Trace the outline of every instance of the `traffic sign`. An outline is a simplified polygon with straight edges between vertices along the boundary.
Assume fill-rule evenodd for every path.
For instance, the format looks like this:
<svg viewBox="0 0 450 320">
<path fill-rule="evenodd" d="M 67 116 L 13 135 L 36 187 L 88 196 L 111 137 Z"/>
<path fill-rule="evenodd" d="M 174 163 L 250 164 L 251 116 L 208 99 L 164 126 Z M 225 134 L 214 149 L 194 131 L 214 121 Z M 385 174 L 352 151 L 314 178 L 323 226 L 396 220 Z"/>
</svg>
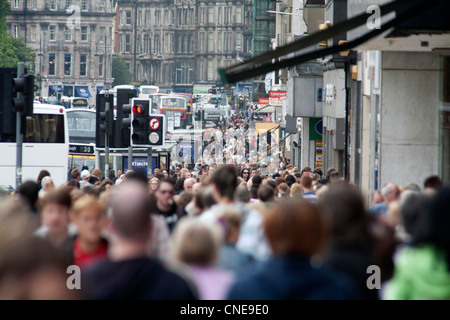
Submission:
<svg viewBox="0 0 450 320">
<path fill-rule="evenodd" d="M 159 128 L 160 124 L 159 119 L 155 118 L 151 118 L 149 122 L 149 125 L 151 129 L 156 130 Z"/>
</svg>

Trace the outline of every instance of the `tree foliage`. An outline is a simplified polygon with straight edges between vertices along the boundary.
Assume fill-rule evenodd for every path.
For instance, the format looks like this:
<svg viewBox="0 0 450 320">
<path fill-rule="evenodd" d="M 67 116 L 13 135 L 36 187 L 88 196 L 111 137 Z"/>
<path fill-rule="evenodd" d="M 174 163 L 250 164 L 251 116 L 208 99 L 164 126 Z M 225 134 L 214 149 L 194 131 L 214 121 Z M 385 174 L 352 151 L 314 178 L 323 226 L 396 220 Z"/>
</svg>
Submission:
<svg viewBox="0 0 450 320">
<path fill-rule="evenodd" d="M 112 64 L 112 75 L 114 79 L 113 86 L 126 84 L 130 84 L 130 83 L 132 79 L 132 75 L 128 67 L 125 62 L 121 56 L 118 56 L 113 59 Z"/>
<path fill-rule="evenodd" d="M 0 0 L 0 68 L 8 67 L 12 67 L 16 66 L 18 62 L 24 62 L 27 66 L 29 70 L 33 70 L 36 55 L 35 54 L 34 50 L 29 47 L 24 43 L 23 39 L 16 39 L 11 36 L 7 31 L 7 27 L 6 18 L 10 11 L 11 3 L 7 0 Z"/>
</svg>

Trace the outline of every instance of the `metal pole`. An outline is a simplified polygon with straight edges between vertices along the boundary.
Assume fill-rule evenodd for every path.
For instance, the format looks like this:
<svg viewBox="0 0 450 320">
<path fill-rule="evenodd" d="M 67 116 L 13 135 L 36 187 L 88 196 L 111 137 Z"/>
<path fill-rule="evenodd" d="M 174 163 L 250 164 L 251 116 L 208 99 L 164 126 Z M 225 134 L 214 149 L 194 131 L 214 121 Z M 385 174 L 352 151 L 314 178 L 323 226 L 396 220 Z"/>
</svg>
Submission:
<svg viewBox="0 0 450 320">
<path fill-rule="evenodd" d="M 153 170 L 152 165 L 152 147 L 150 147 L 148 148 L 147 163 L 148 163 L 147 168 L 147 175 L 148 179 L 151 179 Z"/>
<path fill-rule="evenodd" d="M 106 130 L 105 137 L 105 177 L 107 177 L 109 173 L 109 139 L 108 130 Z M 106 101 L 105 104 L 105 111 L 108 115 L 109 109 L 110 111 L 110 106 L 108 101 Z M 106 93 L 105 98 L 108 99 L 108 93 Z M 109 121 L 110 119 L 106 120 Z M 110 125 L 109 123 L 108 126 Z"/>
<path fill-rule="evenodd" d="M 16 187 L 16 191 L 22 182 L 22 145 L 23 141 L 21 133 L 21 126 L 22 112 L 16 112 Z M 17 78 L 23 77 L 24 73 L 24 63 L 20 62 L 17 67 Z M 22 93 L 17 93 L 17 98 L 20 98 L 22 95 Z"/>
<path fill-rule="evenodd" d="M 345 91 L 346 95 L 345 110 L 345 137 L 344 164 L 344 178 L 347 182 L 349 179 L 349 166 L 348 162 L 349 162 L 348 156 L 349 156 L 348 150 L 349 144 L 349 124 L 350 100 L 349 93 L 350 95 L 349 80 L 349 62 L 345 60 Z"/>
<path fill-rule="evenodd" d="M 132 146 L 129 146 L 128 149 L 128 170 L 132 170 L 132 164 L 133 150 Z"/>
</svg>

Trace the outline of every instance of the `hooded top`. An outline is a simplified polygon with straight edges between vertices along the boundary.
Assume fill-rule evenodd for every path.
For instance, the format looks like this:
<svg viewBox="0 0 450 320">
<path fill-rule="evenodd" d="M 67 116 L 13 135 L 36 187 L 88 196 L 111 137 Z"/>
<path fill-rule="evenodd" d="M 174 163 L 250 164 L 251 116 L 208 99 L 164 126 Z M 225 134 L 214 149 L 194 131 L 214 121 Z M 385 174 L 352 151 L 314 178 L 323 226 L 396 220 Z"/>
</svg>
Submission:
<svg viewBox="0 0 450 320">
<path fill-rule="evenodd" d="M 399 252 L 395 266 L 394 276 L 391 281 L 387 284 L 384 299 L 389 300 L 450 300 L 450 272 L 445 259 L 445 254 L 437 249 L 432 245 L 422 245 L 417 247 L 408 247 Z"/>
</svg>

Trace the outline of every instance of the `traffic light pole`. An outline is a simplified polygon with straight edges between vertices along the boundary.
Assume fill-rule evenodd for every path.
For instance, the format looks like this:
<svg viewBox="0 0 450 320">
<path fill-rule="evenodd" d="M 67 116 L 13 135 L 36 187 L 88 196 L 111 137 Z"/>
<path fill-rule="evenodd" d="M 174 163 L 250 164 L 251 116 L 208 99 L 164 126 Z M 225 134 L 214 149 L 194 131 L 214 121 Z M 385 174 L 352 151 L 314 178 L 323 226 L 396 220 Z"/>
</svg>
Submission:
<svg viewBox="0 0 450 320">
<path fill-rule="evenodd" d="M 109 167 L 109 137 L 108 130 L 106 130 L 105 137 L 105 177 L 108 177 L 110 168 Z M 108 101 L 106 101 L 105 104 L 105 111 L 108 115 L 109 109 L 110 111 L 110 106 Z M 107 98 L 107 95 L 106 96 Z"/>
<path fill-rule="evenodd" d="M 132 162 L 133 152 L 133 148 L 134 147 L 130 146 L 128 148 L 128 170 L 132 170 Z"/>
<path fill-rule="evenodd" d="M 147 176 L 149 180 L 151 179 L 153 170 L 152 165 L 152 147 L 148 147 L 147 164 Z"/>
<path fill-rule="evenodd" d="M 18 111 L 16 118 L 16 187 L 16 192 L 19 187 L 22 181 L 22 149 L 23 139 L 21 133 L 21 127 L 22 111 Z M 25 71 L 24 67 L 24 63 L 18 63 L 17 72 L 17 78 L 23 77 Z M 17 99 L 24 93 L 17 93 Z"/>
</svg>

